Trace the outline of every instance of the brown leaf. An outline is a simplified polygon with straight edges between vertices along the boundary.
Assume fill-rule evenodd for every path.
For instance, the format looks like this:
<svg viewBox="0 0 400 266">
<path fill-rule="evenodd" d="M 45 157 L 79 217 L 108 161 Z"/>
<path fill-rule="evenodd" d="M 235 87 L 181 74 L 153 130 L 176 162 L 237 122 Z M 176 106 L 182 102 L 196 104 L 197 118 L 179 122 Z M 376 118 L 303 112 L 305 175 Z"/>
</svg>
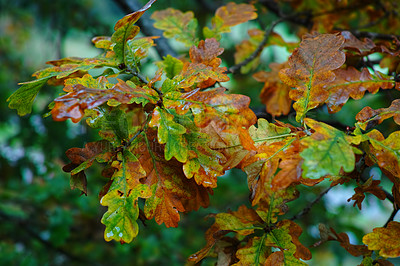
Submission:
<svg viewBox="0 0 400 266">
<path fill-rule="evenodd" d="M 216 16 L 220 18 L 223 22 L 223 26 L 228 27 L 234 26 L 248 21 L 257 18 L 257 13 L 255 12 L 256 10 L 253 5 L 247 4 L 238 4 L 231 2 L 225 6 L 218 8 L 216 12 Z"/>
<path fill-rule="evenodd" d="M 400 83 L 397 83 L 388 76 L 378 73 L 375 75 L 371 75 L 367 69 L 363 68 L 361 72 L 350 66 L 346 69 L 338 69 L 333 72 L 336 76 L 335 80 L 326 85 L 326 90 L 329 94 L 329 97 L 326 102 L 329 112 L 333 113 L 339 111 L 344 104 L 348 101 L 349 97 L 356 99 L 361 99 L 367 91 L 371 93 L 376 93 L 380 89 L 392 89 L 393 87 L 400 88 Z"/>
<path fill-rule="evenodd" d="M 361 206 L 363 199 L 364 201 L 365 196 L 364 194 L 368 192 L 374 195 L 378 198 L 382 200 L 383 200 L 387 197 L 386 196 L 385 192 L 381 189 L 383 188 L 379 186 L 380 182 L 379 180 L 372 180 L 372 178 L 370 178 L 369 180 L 362 185 L 354 189 L 355 193 L 352 197 L 347 200 L 349 203 L 350 199 L 355 201 L 353 205 L 354 207 L 357 203 L 358 208 L 361 210 Z"/>
<path fill-rule="evenodd" d="M 284 83 L 291 87 L 297 88 L 290 91 L 289 95 L 292 100 L 296 101 L 293 108 L 297 111 L 296 121 L 302 121 L 308 111 L 316 107 L 328 99 L 329 94 L 325 89 L 326 84 L 333 81 L 336 77 L 332 71 L 343 65 L 345 61 L 345 54 L 339 50 L 344 41 L 344 37 L 336 34 L 324 34 L 309 38 L 304 38 L 300 44 L 300 47 L 295 50 L 288 60 L 289 68 L 283 69 L 278 73 Z"/>
<path fill-rule="evenodd" d="M 330 228 L 331 233 L 328 238 L 328 240 L 338 241 L 342 247 L 346 249 L 351 255 L 357 257 L 363 255 L 370 255 L 371 251 L 364 245 L 356 245 L 350 244 L 348 235 L 347 234 L 343 232 L 338 234 L 336 232 L 333 228 Z"/>
<path fill-rule="evenodd" d="M 395 123 L 399 125 L 400 125 L 400 99 L 395 99 L 388 108 L 383 108 L 377 109 L 375 110 L 368 106 L 364 107 L 356 116 L 356 120 L 360 122 L 362 122 L 361 123 L 360 127 L 364 130 L 370 129 L 372 125 L 373 126 L 377 125 L 381 123 L 385 120 L 391 117 L 393 117 Z"/>
</svg>

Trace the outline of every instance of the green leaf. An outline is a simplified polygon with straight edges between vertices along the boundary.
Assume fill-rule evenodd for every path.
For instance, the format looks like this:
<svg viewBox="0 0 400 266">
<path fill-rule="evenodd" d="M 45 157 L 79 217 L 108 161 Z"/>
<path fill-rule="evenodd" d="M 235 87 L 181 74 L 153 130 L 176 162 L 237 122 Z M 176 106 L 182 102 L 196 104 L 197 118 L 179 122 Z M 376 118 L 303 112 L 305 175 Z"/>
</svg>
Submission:
<svg viewBox="0 0 400 266">
<path fill-rule="evenodd" d="M 140 178 L 144 177 L 146 173 L 134 155 L 125 149 L 123 156 L 120 152 L 118 156 L 119 161 L 114 161 L 112 166 L 119 169 L 112 177 L 113 181 L 108 193 L 104 196 L 102 198 L 100 202 L 102 206 L 108 206 L 108 210 L 103 216 L 101 221 L 106 227 L 104 234 L 105 241 L 109 241 L 114 240 L 127 243 L 131 242 L 138 233 L 138 225 L 136 221 L 139 215 L 138 198 L 147 198 L 151 196 L 150 188 L 146 185 L 139 182 Z"/>
<path fill-rule="evenodd" d="M 254 125 L 249 128 L 249 133 L 251 137 L 257 145 L 267 145 L 271 143 L 284 140 L 286 137 L 291 136 L 290 131 L 290 129 L 286 127 L 280 127 L 268 122 L 268 121 L 262 118 L 258 120 L 258 127 L 255 127 Z"/>
<path fill-rule="evenodd" d="M 145 58 L 147 57 L 149 48 L 153 46 L 154 44 L 153 37 L 146 37 L 142 38 L 133 40 L 128 40 L 126 44 L 127 48 L 126 52 L 125 53 L 125 63 L 129 68 L 133 69 L 137 69 L 140 65 L 140 61 Z"/>
<path fill-rule="evenodd" d="M 197 20 L 194 15 L 191 11 L 184 13 L 178 10 L 171 8 L 161 11 L 157 11 L 152 14 L 151 18 L 155 20 L 154 27 L 160 29 L 164 31 L 163 35 L 167 38 L 173 38 L 189 47 L 197 44 L 198 40 L 196 37 L 196 32 L 198 24 Z"/>
<path fill-rule="evenodd" d="M 30 82 L 19 83 L 23 85 L 6 100 L 9 102 L 9 108 L 17 110 L 19 116 L 23 116 L 27 114 L 31 113 L 32 109 L 33 102 L 37 95 L 39 91 L 46 83 L 50 78 L 50 77 L 41 78 Z"/>
<path fill-rule="evenodd" d="M 187 161 L 188 153 L 188 145 L 184 135 L 186 132 L 186 128 L 180 124 L 174 121 L 174 116 L 163 109 L 157 107 L 153 112 L 151 121 L 150 121 L 149 125 L 153 127 L 158 127 L 158 142 L 161 144 L 165 144 L 165 159 L 169 160 L 174 156 L 178 161 L 183 162 Z"/>
<path fill-rule="evenodd" d="M 254 237 L 249 240 L 246 246 L 243 247 L 237 250 L 236 255 L 236 256 L 240 261 L 233 265 L 256 265 L 256 266 L 260 265 L 264 265 L 265 259 L 266 261 L 266 256 L 269 252 L 269 248 L 265 245 L 265 236 L 261 237 Z"/>
<path fill-rule="evenodd" d="M 140 29 L 138 26 L 134 25 L 147 9 L 149 9 L 156 0 L 150 0 L 147 4 L 140 9 L 134 12 L 127 15 L 121 19 L 115 24 L 114 29 L 115 31 L 111 38 L 111 42 L 115 43 L 113 49 L 116 54 L 117 58 L 122 62 L 128 65 L 126 58 L 129 51 L 129 46 L 128 48 L 127 42 L 135 37 L 139 33 Z"/>
<path fill-rule="evenodd" d="M 305 119 L 306 124 L 316 131 L 309 137 L 303 138 L 301 143 L 309 147 L 300 153 L 300 154 L 304 161 L 302 165 L 303 173 L 303 177 L 315 179 L 328 175 L 338 176 L 342 167 L 345 172 L 350 172 L 354 170 L 355 164 L 355 156 L 351 145 L 347 140 L 345 133 L 334 128 L 326 124 L 317 122 L 309 118 Z"/>
<path fill-rule="evenodd" d="M 134 237 L 136 237 L 138 233 L 138 225 L 136 221 L 139 215 L 139 208 L 137 202 L 138 197 L 150 194 L 148 186 L 142 184 L 135 187 L 127 196 L 123 195 L 122 196 L 118 190 L 113 190 L 109 192 L 102 198 L 101 203 L 104 206 L 108 206 L 108 211 L 104 215 L 101 221 L 106 227 L 104 234 L 105 241 L 117 240 L 115 241 L 122 241 L 128 243 L 132 241 Z"/>
<path fill-rule="evenodd" d="M 164 71 L 169 79 L 171 79 L 178 75 L 182 70 L 183 66 L 183 62 L 180 60 L 176 58 L 171 56 L 172 55 L 167 55 L 167 56 L 163 58 L 162 65 Z"/>
</svg>

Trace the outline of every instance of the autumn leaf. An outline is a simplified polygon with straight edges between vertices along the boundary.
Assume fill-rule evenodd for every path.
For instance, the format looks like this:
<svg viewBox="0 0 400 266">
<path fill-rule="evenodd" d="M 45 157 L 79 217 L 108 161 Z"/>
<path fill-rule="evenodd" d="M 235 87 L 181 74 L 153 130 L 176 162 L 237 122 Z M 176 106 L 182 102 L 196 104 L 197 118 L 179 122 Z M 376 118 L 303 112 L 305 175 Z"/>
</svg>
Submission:
<svg viewBox="0 0 400 266">
<path fill-rule="evenodd" d="M 364 201 L 365 196 L 364 194 L 368 192 L 374 195 L 381 200 L 385 200 L 386 196 L 385 192 L 381 189 L 383 188 L 379 186 L 380 182 L 379 180 L 372 180 L 372 177 L 365 182 L 365 183 L 358 187 L 354 188 L 355 193 L 352 197 L 347 200 L 349 203 L 350 199 L 355 201 L 353 205 L 354 207 L 357 203 L 358 208 L 361 210 L 361 206 L 363 199 Z"/>
<path fill-rule="evenodd" d="M 212 25 L 211 29 L 207 27 L 203 28 L 203 33 L 206 38 L 215 38 L 219 41 L 221 37 L 221 33 L 230 32 L 231 27 L 257 18 L 256 8 L 251 4 L 237 4 L 233 2 L 229 2 L 226 6 L 219 7 L 216 11 L 215 15 L 212 19 Z"/>
<path fill-rule="evenodd" d="M 128 41 L 133 39 L 139 32 L 140 28 L 134 24 L 138 21 L 138 20 L 151 6 L 156 0 L 150 0 L 147 4 L 140 9 L 123 17 L 122 19 L 118 20 L 114 27 L 115 31 L 111 37 L 111 40 L 114 44 L 113 49 L 120 63 L 123 63 L 127 65 L 131 64 L 132 57 L 130 49 L 133 47 L 129 47 L 132 43 L 129 46 Z"/>
<path fill-rule="evenodd" d="M 363 68 L 361 72 L 352 67 L 348 67 L 347 69 L 338 69 L 333 72 L 337 78 L 325 86 L 325 90 L 330 94 L 326 102 L 329 111 L 331 113 L 339 111 L 344 104 L 348 101 L 349 97 L 357 100 L 362 98 L 365 92 L 376 93 L 381 89 L 391 89 L 394 87 L 400 87 L 400 83 L 397 83 L 384 74 L 377 72 L 374 76 L 369 72 L 367 68 Z"/>
<path fill-rule="evenodd" d="M 297 247 L 292 241 L 292 237 L 289 232 L 290 226 L 295 226 L 295 223 L 285 220 L 277 223 L 277 228 L 272 230 L 266 237 L 266 245 L 281 249 L 280 251 L 274 252 L 278 254 L 277 255 L 269 255 L 274 259 L 267 258 L 266 265 L 272 265 L 272 261 L 276 262 L 276 260 L 280 261 L 284 264 L 281 265 L 308 265 L 293 255 L 296 254 Z M 308 250 L 307 259 L 312 258 L 310 253 Z M 279 254 L 280 259 L 273 257 L 278 255 Z M 299 246 L 300 243 L 296 241 Z"/>
<path fill-rule="evenodd" d="M 205 41 L 201 40 L 197 46 L 192 46 L 189 51 L 191 62 L 192 63 L 186 62 L 183 66 L 182 72 L 178 78 L 180 78 L 180 82 L 179 86 L 183 88 L 192 86 L 195 83 L 200 83 L 196 86 L 202 88 L 207 88 L 213 85 L 217 82 L 225 82 L 230 80 L 226 74 L 226 67 L 219 67 L 222 60 L 217 57 L 223 53 L 224 49 L 219 47 L 219 42 L 214 39 L 206 39 Z"/>
<path fill-rule="evenodd" d="M 197 210 L 200 206 L 207 207 L 209 203 L 208 189 L 197 185 L 194 179 L 187 179 L 182 170 L 182 164 L 175 160 L 166 161 L 164 157 L 164 152 L 161 145 L 154 142 L 148 142 L 156 137 L 156 133 L 150 130 L 147 136 L 143 135 L 137 137 L 132 145 L 132 152 L 136 154 L 140 164 L 143 168 L 146 174 L 140 181 L 150 187 L 152 194 L 145 202 L 144 212 L 148 220 L 154 218 L 158 224 L 164 223 L 168 227 L 177 227 L 180 217 L 179 212 L 185 212 L 193 210 Z"/>
<path fill-rule="evenodd" d="M 238 208 L 237 211 L 225 213 L 221 213 L 214 215 L 215 219 L 215 223 L 207 230 L 206 235 L 207 244 L 204 248 L 191 256 L 190 255 L 189 261 L 198 262 L 208 255 L 213 248 L 227 233 L 232 232 L 241 236 L 252 235 L 257 230 L 263 230 L 262 224 L 263 222 L 254 210 L 243 205 Z M 254 241 L 250 240 L 254 245 L 260 248 L 258 251 L 253 247 L 249 245 L 237 253 L 245 261 L 251 260 L 248 256 L 255 258 L 258 256 L 262 256 L 261 250 L 266 251 L 262 249 L 263 243 L 257 239 Z M 240 263 L 236 265 L 244 265 Z M 253 240 L 253 237 L 249 238 Z"/>
<path fill-rule="evenodd" d="M 359 126 L 364 130 L 366 130 L 381 123 L 388 118 L 393 117 L 395 123 L 400 125 L 400 100 L 396 99 L 398 100 L 394 100 L 388 108 L 380 108 L 375 110 L 368 106 L 364 107 L 356 116 Z"/>
<path fill-rule="evenodd" d="M 59 121 L 63 121 L 69 118 L 75 123 L 80 121 L 84 115 L 86 109 L 93 109 L 101 105 L 110 100 L 115 100 L 119 103 L 140 103 L 144 105 L 150 102 L 154 104 L 158 101 L 158 94 L 153 90 L 140 87 L 130 83 L 126 83 L 121 80 L 117 80 L 120 81 L 108 90 L 98 83 L 96 87 L 87 87 L 81 84 L 68 85 L 63 89 L 69 92 L 68 93 L 55 99 L 55 105 L 51 112 L 54 120 Z M 85 79 L 91 79 L 91 76 L 87 75 L 82 78 Z"/>
<path fill-rule="evenodd" d="M 379 250 L 379 255 L 383 257 L 390 258 L 400 257 L 400 223 L 395 221 L 391 221 L 386 227 L 378 228 L 374 228 L 372 233 L 365 235 L 362 240 L 368 247 L 369 250 Z"/>
<path fill-rule="evenodd" d="M 165 144 L 165 158 L 167 161 L 174 157 L 181 162 L 186 162 L 188 155 L 188 144 L 184 136 L 186 132 L 186 128 L 180 124 L 174 121 L 174 116 L 163 109 L 156 107 L 152 114 L 152 118 L 150 122 L 149 121 L 149 126 L 158 128 L 158 142 L 161 144 Z"/>
<path fill-rule="evenodd" d="M 236 263 L 232 265 L 238 266 L 253 265 L 264 265 L 263 263 L 266 261 L 267 257 L 270 252 L 270 249 L 264 244 L 265 238 L 263 237 L 252 237 L 247 243 L 245 246 L 241 248 L 236 251 L 236 257 L 240 260 Z"/>
<path fill-rule="evenodd" d="M 126 44 L 125 60 L 124 61 L 127 66 L 131 66 L 129 67 L 137 70 L 140 65 L 141 60 L 142 60 L 148 56 L 148 49 L 155 45 L 153 40 L 157 38 L 158 37 L 144 37 L 142 38 L 132 39 L 127 41 Z"/>
<path fill-rule="evenodd" d="M 329 236 L 328 236 L 327 240 L 332 241 L 338 241 L 343 248 L 353 256 L 357 257 L 363 255 L 367 255 L 371 254 L 371 253 L 365 245 L 355 245 L 350 243 L 349 236 L 345 233 L 343 232 L 338 234 L 333 228 L 330 228 Z"/>
<path fill-rule="evenodd" d="M 310 137 L 304 138 L 301 141 L 307 148 L 300 153 L 301 157 L 305 160 L 302 165 L 303 173 L 303 177 L 315 179 L 329 175 L 338 176 L 342 168 L 346 172 L 352 172 L 355 166 L 355 157 L 353 149 L 344 132 L 338 130 L 326 124 L 308 118 L 304 120 L 308 126 L 309 126 L 316 131 Z"/>
<path fill-rule="evenodd" d="M 329 94 L 324 88 L 327 83 L 331 82 L 336 78 L 332 71 L 343 65 L 345 61 L 345 54 L 339 50 L 344 41 L 342 36 L 335 34 L 323 34 L 309 38 L 304 38 L 297 49 L 293 52 L 288 61 L 289 67 L 280 71 L 279 75 L 283 82 L 289 86 L 295 88 L 295 90 L 290 91 L 289 95 L 292 100 L 296 101 L 293 106 L 296 111 L 296 120 L 299 122 L 303 120 L 307 112 L 327 100 Z"/>
<path fill-rule="evenodd" d="M 367 138 L 369 142 L 369 150 L 366 151 L 370 159 L 378 164 L 380 168 L 387 171 L 396 177 L 400 177 L 400 131 L 396 131 L 392 133 L 385 139 L 383 135 L 377 130 L 373 130 L 366 134 Z"/>
<path fill-rule="evenodd" d="M 261 101 L 265 104 L 267 112 L 274 116 L 287 115 L 290 111 L 292 101 L 289 97 L 290 87 L 281 81 L 279 77 L 279 70 L 289 67 L 287 63 L 277 64 L 279 63 L 272 63 L 268 66 L 272 69 L 270 72 L 261 71 L 254 74 L 253 76 L 256 80 L 260 82 L 264 82 L 264 86 L 260 94 Z"/>
<path fill-rule="evenodd" d="M 101 221 L 106 227 L 104 234 L 105 241 L 115 240 L 123 243 L 130 243 L 138 233 L 138 226 L 136 222 L 139 216 L 138 198 L 147 198 L 151 196 L 150 188 L 146 185 L 139 182 L 140 178 L 144 177 L 146 173 L 134 155 L 128 151 L 124 151 L 124 153 L 118 155 L 121 161 L 114 161 L 112 165 L 113 167 L 119 169 L 114 174 L 112 178 L 113 182 L 106 195 L 102 197 L 100 203 L 108 208 Z"/>
<path fill-rule="evenodd" d="M 84 170 L 90 167 L 96 159 L 102 161 L 108 161 L 111 157 L 110 149 L 110 145 L 108 141 L 103 140 L 101 141 L 86 143 L 84 148 L 71 148 L 66 151 L 66 155 L 71 162 L 63 167 L 64 172 L 71 172 L 70 185 L 72 190 L 76 188 L 82 191 L 87 196 L 87 183 L 86 176 Z"/>
<path fill-rule="evenodd" d="M 196 36 L 196 32 L 198 24 L 197 20 L 194 16 L 193 12 L 189 11 L 185 13 L 178 10 L 171 8 L 160 11 L 156 11 L 152 14 L 151 18 L 155 20 L 154 27 L 160 29 L 164 31 L 163 35 L 167 38 L 174 38 L 187 46 L 197 45 L 198 40 Z"/>
<path fill-rule="evenodd" d="M 244 40 L 240 43 L 235 46 L 235 55 L 234 53 L 235 64 L 238 64 L 245 60 L 253 54 L 263 40 L 264 36 L 264 32 L 261 30 L 257 29 L 253 29 L 248 31 L 248 35 L 250 36 L 250 39 L 246 40 Z M 242 74 L 246 74 L 253 70 L 259 65 L 260 61 L 260 57 L 258 55 L 257 57 L 246 65 L 241 68 L 240 70 Z"/>
</svg>

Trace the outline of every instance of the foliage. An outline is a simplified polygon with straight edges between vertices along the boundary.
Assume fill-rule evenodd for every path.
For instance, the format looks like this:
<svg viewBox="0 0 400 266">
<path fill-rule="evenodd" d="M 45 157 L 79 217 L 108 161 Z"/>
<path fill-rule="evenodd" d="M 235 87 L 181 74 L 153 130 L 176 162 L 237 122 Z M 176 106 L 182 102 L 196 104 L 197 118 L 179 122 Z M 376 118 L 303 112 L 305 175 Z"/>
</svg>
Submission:
<svg viewBox="0 0 400 266">
<path fill-rule="evenodd" d="M 35 80 L 26 82 L 8 98 L 9 106 L 20 115 L 30 114 L 35 97 L 44 85 L 64 85 L 63 93 L 54 99 L 48 114 L 56 121 L 84 122 L 99 133 L 100 140 L 87 143 L 83 148 L 71 148 L 65 153 L 71 162 L 62 168 L 71 174 L 70 187 L 88 195 L 87 173 L 96 162 L 103 166 L 101 174 L 108 181 L 99 192 L 100 204 L 108 208 L 100 221 L 105 225 L 104 240 L 130 244 L 139 234 L 139 224 L 151 220 L 169 227 L 178 227 L 184 213 L 210 206 L 210 197 L 227 171 L 236 167 L 246 174 L 250 198 L 235 210 L 208 215 L 216 220 L 205 233 L 207 243 L 204 248 L 189 257 L 189 263 L 199 263 L 215 257 L 220 265 L 305 265 L 313 254 L 299 238 L 303 231 L 301 224 L 308 211 L 334 186 L 356 183 L 355 194 L 350 198 L 360 210 L 367 191 L 381 200 L 389 199 L 393 205 L 393 212 L 387 224 L 364 236 L 361 245 L 351 244 L 347 233 L 339 233 L 323 224 L 319 226 L 321 240 L 312 246 L 317 247 L 328 241 L 336 241 L 353 257 L 363 256 L 362 265 L 392 265 L 388 258 L 399 257 L 399 223 L 394 221 L 400 202 L 400 131 L 380 131 L 378 125 L 391 118 L 399 125 L 399 100 L 394 98 L 389 107 L 374 109 L 366 105 L 355 117 L 357 123 L 347 127 L 312 118 L 312 110 L 325 108 L 331 114 L 338 112 L 352 100 L 361 100 L 369 94 L 389 93 L 400 89 L 399 77 L 395 66 L 400 55 L 400 40 L 394 34 L 397 27 L 394 10 L 399 8 L 395 2 L 386 2 L 384 8 L 372 1 L 367 5 L 370 16 L 364 14 L 365 2 L 348 1 L 327 4 L 323 1 L 276 1 L 273 6 L 267 0 L 266 7 L 280 16 L 265 29 L 249 30 L 250 39 L 236 45 L 235 64 L 227 69 L 222 40 L 232 27 L 261 17 L 263 0 L 256 4 L 228 3 L 215 11 L 210 27 L 205 26 L 200 35 L 198 21 L 192 11 L 184 12 L 171 8 L 153 13 L 154 27 L 163 31 L 163 36 L 181 43 L 186 49 L 179 58 L 168 54 L 155 64 L 156 70 L 149 75 L 143 74 L 142 65 L 160 36 L 139 36 L 138 20 L 156 4 L 156 0 L 151 0 L 140 9 L 118 20 L 110 37 L 94 37 L 92 43 L 103 52 L 94 58 L 69 57 L 48 62 L 51 66 L 34 73 Z M 250 107 L 251 97 L 233 93 L 221 84 L 242 76 L 237 71 L 247 75 L 259 67 L 263 50 L 272 45 L 281 46 L 292 53 L 286 62 L 269 64 L 270 71 L 254 72 L 254 79 L 265 84 L 260 96 L 272 121 L 257 116 Z M 324 181 L 331 185 L 294 217 L 288 216 L 290 203 L 303 204 L 308 201 L 299 194 L 304 185 L 311 188 Z M 311 27 L 299 27 L 297 34 L 303 39 L 297 44 L 287 42 L 272 29 L 285 21 Z M 380 181 L 365 175 L 367 167 L 378 166 L 392 187 L 391 193 L 379 185 Z M 361 33 L 352 29 L 355 23 L 368 26 L 368 38 L 360 39 Z M 386 74 L 375 70 L 379 65 L 390 68 Z M 287 119 L 292 107 L 295 113 L 295 121 Z M 295 10 L 291 15 L 282 15 L 281 9 Z M 387 24 L 372 20 L 378 16 Z M 370 56 L 377 55 L 379 60 L 372 62 Z"/>
</svg>

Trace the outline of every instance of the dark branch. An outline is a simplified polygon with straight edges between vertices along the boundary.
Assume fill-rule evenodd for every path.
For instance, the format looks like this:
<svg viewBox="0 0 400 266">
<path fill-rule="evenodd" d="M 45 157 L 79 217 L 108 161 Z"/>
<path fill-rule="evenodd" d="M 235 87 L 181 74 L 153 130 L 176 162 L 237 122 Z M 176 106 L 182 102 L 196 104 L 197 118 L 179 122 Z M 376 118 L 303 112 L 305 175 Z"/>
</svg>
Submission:
<svg viewBox="0 0 400 266">
<path fill-rule="evenodd" d="M 173 50 L 165 38 L 162 37 L 162 33 L 163 32 L 153 27 L 150 17 L 147 13 L 144 13 L 141 18 L 138 20 L 137 24 L 140 28 L 142 33 L 147 36 L 161 36 L 161 38 L 155 39 L 156 47 L 155 47 L 158 53 L 161 58 L 168 55 L 168 54 L 175 57 L 177 56 L 176 52 Z M 128 0 L 113 0 L 121 9 L 124 13 L 128 14 L 140 9 L 141 5 L 136 1 L 132 0 L 126 1 Z"/>
<path fill-rule="evenodd" d="M 258 46 L 256 50 L 247 58 L 241 62 L 229 68 L 228 73 L 234 73 L 240 69 L 242 67 L 246 65 L 256 58 L 258 56 L 259 56 L 263 49 L 266 44 L 267 44 L 269 36 L 270 36 L 272 32 L 274 27 L 281 22 L 285 20 L 284 18 L 281 18 L 271 24 L 269 28 L 266 30 L 265 31 L 264 37 L 262 41 Z"/>
<path fill-rule="evenodd" d="M 318 196 L 318 197 L 311 202 L 297 214 L 293 216 L 290 220 L 295 220 L 300 218 L 309 213 L 309 212 L 313 206 L 321 200 L 323 196 L 329 192 L 332 187 L 328 187 L 328 188 L 322 191 Z"/>
<path fill-rule="evenodd" d="M 398 208 L 394 208 L 390 216 L 384 226 L 384 227 L 388 227 L 387 226 L 390 222 L 394 220 L 394 218 L 398 212 L 399 210 Z"/>
</svg>

